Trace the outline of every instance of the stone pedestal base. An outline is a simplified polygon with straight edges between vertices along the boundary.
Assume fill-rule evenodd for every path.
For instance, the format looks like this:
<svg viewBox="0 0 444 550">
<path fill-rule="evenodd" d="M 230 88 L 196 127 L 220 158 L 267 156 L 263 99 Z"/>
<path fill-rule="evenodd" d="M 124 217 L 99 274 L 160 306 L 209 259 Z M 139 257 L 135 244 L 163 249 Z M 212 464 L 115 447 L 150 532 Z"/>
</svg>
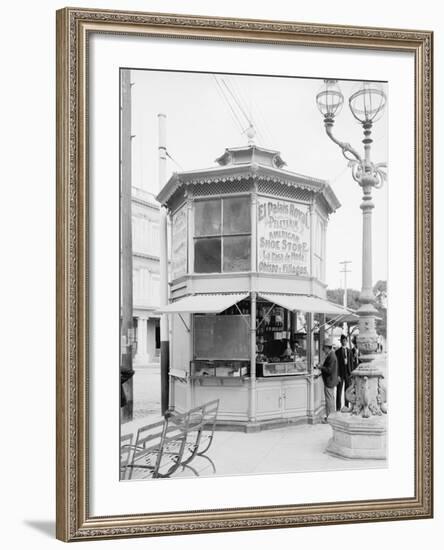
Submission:
<svg viewBox="0 0 444 550">
<path fill-rule="evenodd" d="M 332 414 L 328 418 L 328 422 L 331 426 L 333 431 L 333 436 L 330 440 L 327 446 L 326 451 L 331 454 L 345 458 L 356 459 L 387 459 L 386 440 L 386 435 L 387 431 L 386 426 L 387 420 L 386 415 L 377 415 L 366 418 L 348 413 L 337 412 Z"/>
</svg>

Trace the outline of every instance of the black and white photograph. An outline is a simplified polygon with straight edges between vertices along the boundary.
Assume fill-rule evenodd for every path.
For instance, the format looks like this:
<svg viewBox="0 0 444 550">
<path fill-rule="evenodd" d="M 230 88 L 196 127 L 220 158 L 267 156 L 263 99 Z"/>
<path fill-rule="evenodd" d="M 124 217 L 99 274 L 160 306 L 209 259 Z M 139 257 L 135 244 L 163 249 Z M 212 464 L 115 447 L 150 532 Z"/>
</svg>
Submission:
<svg viewBox="0 0 444 550">
<path fill-rule="evenodd" d="M 120 252 L 120 339 L 120 356 L 114 359 L 121 376 L 115 397 L 120 406 L 120 481 L 373 469 L 387 467 L 388 388 L 389 384 L 387 309 L 390 281 L 388 270 L 388 139 L 389 83 L 341 79 L 341 74 L 296 77 L 120 68 Z"/>
<path fill-rule="evenodd" d="M 438 3 L 428 0 L 401 9 L 399 4 L 378 0 L 364 5 L 348 0 L 332 2 L 161 0 L 32 1 L 4 3 L 2 114 L 2 321 L 5 412 L 3 498 L 2 546 L 7 549 L 57 550 L 61 543 L 80 542 L 97 549 L 222 550 L 229 548 L 337 550 L 353 544 L 358 550 L 440 548 L 444 515 L 444 478 L 438 465 L 444 460 L 444 411 L 435 395 L 444 384 L 434 338 L 444 332 L 443 281 L 444 186 L 439 184 L 444 127 L 439 121 L 443 93 L 444 23 Z"/>
</svg>

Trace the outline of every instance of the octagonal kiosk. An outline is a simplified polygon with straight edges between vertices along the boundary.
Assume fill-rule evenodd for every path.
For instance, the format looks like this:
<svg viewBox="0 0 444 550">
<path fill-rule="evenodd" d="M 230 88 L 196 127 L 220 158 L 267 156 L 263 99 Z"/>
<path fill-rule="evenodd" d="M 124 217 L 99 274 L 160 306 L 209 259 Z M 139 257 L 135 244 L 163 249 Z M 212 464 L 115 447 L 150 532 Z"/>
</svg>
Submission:
<svg viewBox="0 0 444 550">
<path fill-rule="evenodd" d="M 159 202 L 168 209 L 171 223 L 169 303 L 159 311 L 170 314 L 170 336 L 169 409 L 181 412 L 216 398 L 220 400 L 218 426 L 249 431 L 295 422 L 315 422 L 323 416 L 323 393 L 322 380 L 313 376 L 313 366 L 320 362 L 325 314 L 344 315 L 345 309 L 327 301 L 325 280 L 326 234 L 328 218 L 340 205 L 329 184 L 325 181 L 287 171 L 279 152 L 253 145 L 227 149 L 213 168 L 175 173 L 157 196 Z"/>
</svg>

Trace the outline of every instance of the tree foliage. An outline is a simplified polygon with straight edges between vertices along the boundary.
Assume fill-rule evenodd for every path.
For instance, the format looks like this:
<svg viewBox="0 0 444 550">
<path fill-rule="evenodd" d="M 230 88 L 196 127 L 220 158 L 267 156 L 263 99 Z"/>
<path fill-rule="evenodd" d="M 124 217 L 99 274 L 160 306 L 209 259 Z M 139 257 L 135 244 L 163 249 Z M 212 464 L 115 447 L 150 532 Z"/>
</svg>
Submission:
<svg viewBox="0 0 444 550">
<path fill-rule="evenodd" d="M 354 289 L 347 289 L 347 307 L 354 310 L 358 309 L 360 305 L 358 300 L 360 292 Z M 332 302 L 343 305 L 344 294 L 344 290 L 340 288 L 334 289 L 327 289 L 327 299 Z"/>
<path fill-rule="evenodd" d="M 379 280 L 373 287 L 375 298 L 374 306 L 378 311 L 378 318 L 376 321 L 376 330 L 378 334 L 382 334 L 385 339 L 387 335 L 387 281 Z M 347 289 L 347 307 L 356 311 L 360 306 L 359 299 L 360 291 L 353 289 Z M 338 288 L 327 290 L 327 297 L 329 301 L 342 305 L 343 303 L 344 289 Z"/>
<path fill-rule="evenodd" d="M 380 318 L 376 320 L 376 329 L 378 334 L 382 334 L 386 339 L 387 335 L 387 281 L 383 280 L 379 280 L 374 286 L 373 289 L 375 297 L 375 301 L 374 305 L 378 311 L 378 315 Z"/>
</svg>

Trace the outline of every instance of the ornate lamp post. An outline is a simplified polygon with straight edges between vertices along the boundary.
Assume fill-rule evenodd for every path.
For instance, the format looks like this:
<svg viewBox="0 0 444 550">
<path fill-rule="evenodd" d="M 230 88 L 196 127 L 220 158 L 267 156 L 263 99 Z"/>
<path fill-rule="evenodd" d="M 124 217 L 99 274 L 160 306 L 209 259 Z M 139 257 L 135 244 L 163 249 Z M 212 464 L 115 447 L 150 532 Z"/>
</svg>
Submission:
<svg viewBox="0 0 444 550">
<path fill-rule="evenodd" d="M 372 211 L 374 207 L 372 200 L 372 189 L 381 187 L 386 179 L 386 163 L 372 163 L 370 156 L 372 140 L 371 135 L 372 125 L 382 116 L 386 103 L 386 95 L 376 83 L 364 82 L 361 88 L 350 96 L 349 101 L 350 110 L 357 121 L 362 125 L 364 137 L 362 141 L 364 148 L 364 154 L 363 158 L 349 143 L 341 142 L 332 134 L 335 118 L 341 110 L 344 103 L 344 99 L 336 80 L 326 80 L 323 88 L 316 96 L 317 105 L 324 118 L 325 130 L 330 139 L 339 146 L 351 169 L 353 178 L 362 189 L 363 193 L 361 207 L 363 216 L 362 275 L 362 287 L 359 300 L 361 305 L 357 312 L 359 319 L 359 333 L 358 344 L 364 361 L 372 359 L 371 354 L 377 351 L 377 336 L 375 326 L 375 316 L 377 312 L 373 304 L 375 298 L 373 293 L 372 276 Z"/>
<path fill-rule="evenodd" d="M 377 311 L 373 304 L 374 300 L 372 281 L 372 211 L 374 207 L 372 200 L 372 188 L 380 188 L 386 180 L 385 163 L 373 163 L 370 156 L 372 140 L 371 135 L 373 124 L 382 116 L 386 103 L 386 96 L 377 83 L 366 82 L 354 93 L 349 98 L 348 103 L 354 118 L 362 125 L 364 137 L 362 141 L 364 148 L 363 157 L 348 143 L 339 141 L 332 133 L 335 118 L 342 109 L 344 99 L 336 80 L 326 80 L 323 88 L 316 96 L 317 105 L 324 118 L 325 129 L 329 138 L 339 146 L 351 169 L 353 179 L 361 187 L 363 195 L 360 207 L 363 215 L 362 254 L 362 287 L 359 299 L 361 305 L 357 311 L 359 318 L 359 329 L 358 346 L 361 352 L 362 364 L 352 372 L 352 382 L 346 393 L 351 408 L 343 408 L 341 412 L 330 415 L 328 421 L 334 431 L 326 450 L 334 454 L 351 458 L 386 458 L 386 392 L 383 383 L 383 374 L 374 355 L 377 350 L 377 335 L 375 327 L 375 318 Z"/>
</svg>

